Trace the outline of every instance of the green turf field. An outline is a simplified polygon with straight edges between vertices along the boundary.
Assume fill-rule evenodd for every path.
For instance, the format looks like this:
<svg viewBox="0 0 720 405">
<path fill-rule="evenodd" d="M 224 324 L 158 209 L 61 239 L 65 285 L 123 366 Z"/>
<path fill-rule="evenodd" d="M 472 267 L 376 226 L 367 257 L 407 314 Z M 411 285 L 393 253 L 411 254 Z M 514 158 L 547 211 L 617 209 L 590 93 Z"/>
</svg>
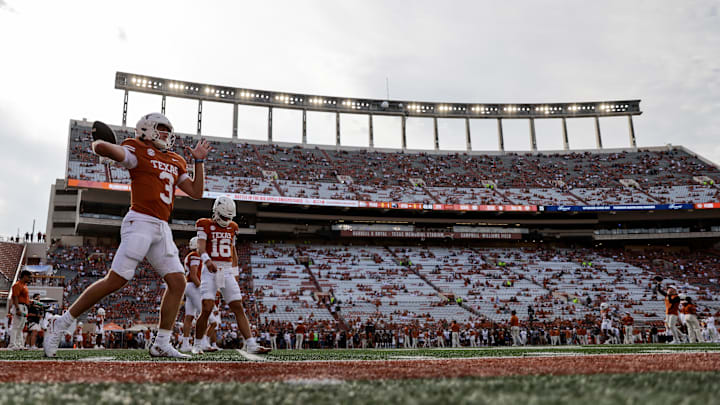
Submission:
<svg viewBox="0 0 720 405">
<path fill-rule="evenodd" d="M 381 360 L 427 358 L 447 358 L 496 357 L 521 357 L 602 354 L 640 354 L 682 352 L 720 352 L 720 344 L 694 344 L 672 345 L 660 344 L 658 345 L 613 345 L 591 346 L 500 347 L 449 349 L 361 349 L 339 350 L 280 350 L 272 352 L 263 358 L 267 361 L 347 360 Z M 135 361 L 174 361 L 170 359 L 159 359 L 151 358 L 146 350 L 133 350 L 89 349 L 87 350 L 58 350 L 57 360 L 74 360 L 95 358 L 102 360 Z M 225 350 L 193 357 L 190 361 L 246 361 L 248 360 L 235 350 Z M 39 360 L 44 359 L 42 350 L 30 351 L 0 351 L 0 360 Z"/>
<path fill-rule="evenodd" d="M 720 372 L 657 372 L 629 374 L 568 375 L 563 376 L 539 375 L 504 377 L 483 377 L 357 381 L 323 380 L 294 380 L 283 382 L 251 383 L 159 383 L 147 384 L 125 383 L 73 384 L 39 383 L 0 383 L 0 404 L 167 404 L 200 403 L 207 405 L 215 403 L 232 404 L 377 404 L 398 403 L 421 404 L 571 404 L 588 405 L 617 404 L 720 404 Z M 592 354 L 631 354 L 720 352 L 719 344 L 635 345 L 506 348 L 391 350 L 279 350 L 264 356 L 264 361 L 355 360 L 396 360 L 502 357 L 577 356 Z M 57 360 L 128 361 L 129 369 L 144 367 L 142 362 L 172 360 L 151 358 L 146 350 L 59 350 Z M 190 361 L 221 362 L 244 362 L 249 361 L 235 349 L 193 357 Z M 44 360 L 42 351 L 2 351 L 0 355 L 0 371 L 14 360 Z"/>
<path fill-rule="evenodd" d="M 720 373 L 669 373 L 556 376 L 543 376 L 413 380 L 359 381 L 348 382 L 330 381 L 318 382 L 252 383 L 132 384 L 0 384 L 0 404 L 167 404 L 176 405 L 184 403 L 223 404 L 378 404 L 404 403 L 411 404 L 588 404 L 597 405 L 638 404 L 717 404 L 720 397 Z"/>
</svg>

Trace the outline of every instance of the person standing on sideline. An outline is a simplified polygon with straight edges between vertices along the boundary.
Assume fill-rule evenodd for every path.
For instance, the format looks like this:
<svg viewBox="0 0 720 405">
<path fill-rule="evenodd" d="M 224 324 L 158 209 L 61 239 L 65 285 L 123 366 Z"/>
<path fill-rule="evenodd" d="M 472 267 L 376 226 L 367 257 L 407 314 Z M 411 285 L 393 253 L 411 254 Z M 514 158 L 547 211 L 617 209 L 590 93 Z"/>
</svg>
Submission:
<svg viewBox="0 0 720 405">
<path fill-rule="evenodd" d="M 192 350 L 191 339 L 192 323 L 201 312 L 202 308 L 200 286 L 201 282 L 200 277 L 202 269 L 202 264 L 200 255 L 197 251 L 198 240 L 196 236 L 189 240 L 189 249 L 191 250 L 184 259 L 184 265 L 187 284 L 185 291 L 185 315 L 183 321 L 183 333 L 180 338 L 181 342 L 181 352 L 189 352 Z"/>
<path fill-rule="evenodd" d="M 690 297 L 685 297 L 685 302 L 684 300 L 682 311 L 685 315 L 685 322 L 687 329 L 688 335 L 688 339 L 689 343 L 700 343 L 705 341 L 702 336 L 702 332 L 697 316 L 697 308 Z"/>
<path fill-rule="evenodd" d="M 656 288 L 659 293 L 665 297 L 666 316 L 665 323 L 667 330 L 671 332 L 673 339 L 669 344 L 678 344 L 682 342 L 680 332 L 677 326 L 679 312 L 680 298 L 675 288 L 671 286 L 665 291 L 662 290 L 658 284 Z"/>
<path fill-rule="evenodd" d="M 20 275 L 19 279 L 13 285 L 11 290 L 12 294 L 11 301 L 11 305 L 13 317 L 10 329 L 10 341 L 9 348 L 12 350 L 19 350 L 24 349 L 25 340 L 23 336 L 23 332 L 28 314 L 28 306 L 30 303 L 29 291 L 27 286 L 31 280 L 31 271 L 23 270 Z"/>
<path fill-rule="evenodd" d="M 149 347 L 150 356 L 158 357 L 190 358 L 179 352 L 170 344 L 170 337 L 186 285 L 183 268 L 168 222 L 174 203 L 176 186 L 193 199 L 202 198 L 204 187 L 204 161 L 211 149 L 208 141 L 201 139 L 193 149 L 186 147 L 194 159 L 194 178 L 188 176 L 186 159 L 172 151 L 175 140 L 172 124 L 162 113 L 151 113 L 141 117 L 135 128 L 135 138 L 127 138 L 119 145 L 96 139 L 91 146 L 94 154 L 111 160 L 128 169 L 131 180 L 131 206 L 121 225 L 121 242 L 107 275 L 87 288 L 62 316 L 56 320 L 53 330 L 43 341 L 45 357 L 55 357 L 61 337 L 77 318 L 105 297 L 122 288 L 133 278 L 138 263 L 146 258 L 167 285 L 161 303 L 158 331 L 154 343 Z"/>
<path fill-rule="evenodd" d="M 521 345 L 520 334 L 519 320 L 514 309 L 511 313 L 510 323 L 511 329 L 511 334 L 513 341 L 513 346 L 517 346 Z"/>
<path fill-rule="evenodd" d="M 295 328 L 296 337 L 295 344 L 295 349 L 300 351 L 303 347 L 303 342 L 306 329 L 304 325 L 302 320 L 299 320 L 297 325 Z"/>
<path fill-rule="evenodd" d="M 621 321 L 624 326 L 624 337 L 623 344 L 634 344 L 634 337 L 633 333 L 634 325 L 634 319 L 628 311 Z"/>
<path fill-rule="evenodd" d="M 451 336 L 452 336 L 451 341 L 451 347 L 456 348 L 456 347 L 460 347 L 460 326 L 454 319 L 450 327 L 452 333 Z"/>
<path fill-rule="evenodd" d="M 41 320 L 43 319 L 45 312 L 45 306 L 39 301 L 40 297 L 40 293 L 35 293 L 29 303 L 26 322 L 26 327 L 28 335 L 26 339 L 27 343 L 27 346 L 33 349 L 37 348 L 36 344 L 38 333 L 42 330 L 41 325 Z"/>
</svg>

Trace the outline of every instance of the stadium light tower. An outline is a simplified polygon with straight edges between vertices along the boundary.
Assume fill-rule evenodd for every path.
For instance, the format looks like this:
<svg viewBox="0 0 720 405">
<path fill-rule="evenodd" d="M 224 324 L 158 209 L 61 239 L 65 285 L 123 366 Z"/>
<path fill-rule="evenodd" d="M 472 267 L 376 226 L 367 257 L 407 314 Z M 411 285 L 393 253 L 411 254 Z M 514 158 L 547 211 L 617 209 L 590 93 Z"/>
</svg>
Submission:
<svg viewBox="0 0 720 405">
<path fill-rule="evenodd" d="M 525 119 L 529 120 L 530 150 L 537 151 L 535 119 L 561 119 L 563 148 L 569 151 L 570 145 L 566 120 L 570 118 L 594 118 L 597 149 L 603 148 L 600 123 L 600 118 L 628 116 L 628 123 L 630 147 L 637 148 L 632 116 L 642 114 L 639 100 L 620 100 L 593 102 L 517 104 L 490 103 L 486 104 L 468 103 L 447 103 L 342 97 L 262 90 L 184 81 L 120 72 L 116 72 L 115 87 L 124 91 L 122 126 L 126 126 L 129 92 L 156 94 L 162 97 L 161 110 L 164 114 L 166 98 L 171 97 L 198 100 L 197 135 L 201 135 L 203 102 L 229 103 L 233 105 L 232 138 L 238 137 L 238 105 L 259 106 L 268 108 L 268 141 L 273 142 L 273 108 L 302 110 L 302 143 L 307 144 L 307 111 L 335 113 L 335 130 L 336 146 L 340 146 L 341 136 L 340 114 L 366 114 L 369 120 L 369 147 L 374 148 L 373 116 L 398 116 L 401 120 L 401 134 L 402 150 L 407 149 L 406 119 L 412 117 L 433 118 L 434 149 L 440 151 L 438 119 L 465 119 L 466 151 L 472 151 L 470 127 L 470 119 L 497 119 L 498 150 L 504 151 L 503 119 Z"/>
</svg>

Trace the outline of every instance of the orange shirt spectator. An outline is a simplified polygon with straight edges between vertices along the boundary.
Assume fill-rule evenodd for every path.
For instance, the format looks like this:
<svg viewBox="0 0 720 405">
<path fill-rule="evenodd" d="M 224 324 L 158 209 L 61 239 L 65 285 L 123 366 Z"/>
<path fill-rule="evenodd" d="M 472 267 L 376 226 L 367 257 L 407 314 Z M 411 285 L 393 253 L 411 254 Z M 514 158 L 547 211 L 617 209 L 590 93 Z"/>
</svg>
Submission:
<svg viewBox="0 0 720 405">
<path fill-rule="evenodd" d="M 513 326 L 519 326 L 519 317 L 518 319 L 517 315 L 512 315 L 510 319 L 510 325 Z"/>
<path fill-rule="evenodd" d="M 29 295 L 29 291 L 26 283 L 20 278 L 12 287 L 12 296 L 17 298 L 19 304 L 30 305 Z"/>
<path fill-rule="evenodd" d="M 627 326 L 631 326 L 634 324 L 634 320 L 630 314 L 627 314 L 626 316 L 622 318 L 622 324 Z"/>
</svg>

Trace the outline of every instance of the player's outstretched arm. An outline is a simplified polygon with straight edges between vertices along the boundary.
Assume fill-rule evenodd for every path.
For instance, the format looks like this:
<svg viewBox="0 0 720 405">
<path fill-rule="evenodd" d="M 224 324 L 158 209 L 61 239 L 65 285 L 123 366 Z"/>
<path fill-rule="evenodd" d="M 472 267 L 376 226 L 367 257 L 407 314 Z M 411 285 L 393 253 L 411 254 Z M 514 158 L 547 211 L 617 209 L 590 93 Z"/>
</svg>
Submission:
<svg viewBox="0 0 720 405">
<path fill-rule="evenodd" d="M 210 145 L 208 141 L 202 138 L 198 143 L 195 148 L 191 149 L 188 147 L 185 148 L 191 153 L 195 161 L 195 165 L 194 178 L 191 180 L 187 180 L 179 184 L 178 187 L 189 196 L 194 199 L 198 199 L 202 198 L 204 187 L 204 159 L 208 156 L 210 149 Z"/>
<path fill-rule="evenodd" d="M 111 159 L 117 162 L 122 162 L 125 158 L 125 151 L 124 147 L 120 145 L 114 144 L 101 140 L 95 140 L 92 144 L 92 149 L 95 154 L 99 156 Z"/>
</svg>

